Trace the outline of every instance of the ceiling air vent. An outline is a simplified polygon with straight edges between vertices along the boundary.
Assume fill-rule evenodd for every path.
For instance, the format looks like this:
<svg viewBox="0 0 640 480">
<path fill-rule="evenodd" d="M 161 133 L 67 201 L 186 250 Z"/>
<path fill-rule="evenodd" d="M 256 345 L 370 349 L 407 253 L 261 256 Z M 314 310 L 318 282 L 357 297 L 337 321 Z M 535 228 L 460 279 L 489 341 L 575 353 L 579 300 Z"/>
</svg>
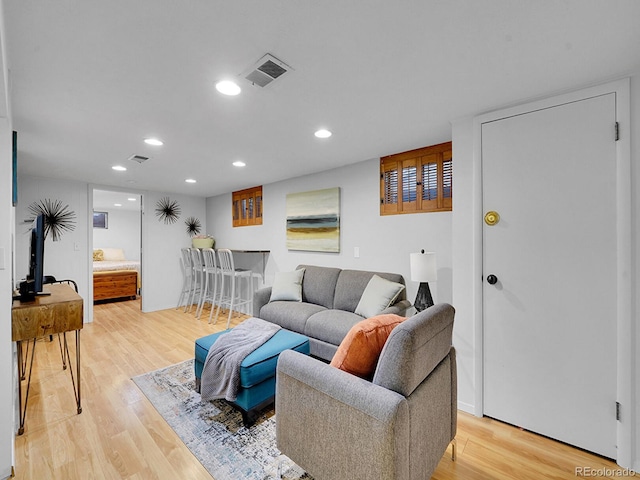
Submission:
<svg viewBox="0 0 640 480">
<path fill-rule="evenodd" d="M 261 59 L 242 74 L 245 78 L 257 86 L 264 87 L 288 71 L 293 69 L 270 54 L 265 54 Z"/>
<path fill-rule="evenodd" d="M 140 155 L 132 155 L 132 156 L 127 159 L 130 160 L 135 161 L 141 164 L 142 163 L 150 159 L 148 157 Z"/>
</svg>

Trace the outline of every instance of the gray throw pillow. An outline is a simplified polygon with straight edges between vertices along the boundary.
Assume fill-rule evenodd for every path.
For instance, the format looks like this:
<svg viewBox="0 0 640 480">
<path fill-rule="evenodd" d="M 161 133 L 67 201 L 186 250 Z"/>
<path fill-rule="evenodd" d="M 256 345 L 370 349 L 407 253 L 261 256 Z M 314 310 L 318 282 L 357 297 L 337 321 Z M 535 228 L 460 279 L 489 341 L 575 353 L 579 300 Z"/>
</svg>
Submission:
<svg viewBox="0 0 640 480">
<path fill-rule="evenodd" d="M 289 301 L 302 302 L 302 281 L 305 269 L 300 269 L 292 272 L 276 272 L 271 293 L 270 302 L 275 301 Z"/>
<path fill-rule="evenodd" d="M 370 280 L 366 287 L 356 308 L 355 313 L 366 318 L 370 318 L 379 314 L 395 301 L 399 294 L 404 290 L 405 286 L 401 284 L 384 279 L 378 275 L 374 275 Z"/>
</svg>

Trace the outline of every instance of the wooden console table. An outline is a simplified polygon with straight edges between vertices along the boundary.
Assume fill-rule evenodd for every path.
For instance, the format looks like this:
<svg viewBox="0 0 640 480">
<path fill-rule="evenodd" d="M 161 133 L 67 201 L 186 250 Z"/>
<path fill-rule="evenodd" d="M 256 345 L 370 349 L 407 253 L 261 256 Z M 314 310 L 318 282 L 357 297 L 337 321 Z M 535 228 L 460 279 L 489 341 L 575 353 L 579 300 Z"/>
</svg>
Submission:
<svg viewBox="0 0 640 480">
<path fill-rule="evenodd" d="M 51 294 L 37 297 L 32 301 L 26 301 L 14 300 L 12 307 L 12 341 L 17 342 L 19 414 L 20 420 L 19 435 L 23 434 L 36 344 L 38 338 L 55 334 L 62 334 L 63 338 L 61 345 L 63 368 L 68 364 L 76 401 L 78 415 L 82 412 L 81 404 L 80 369 L 80 331 L 83 327 L 83 300 L 70 285 L 62 284 L 44 285 L 44 291 Z M 70 359 L 66 335 L 69 331 L 75 331 L 76 347 L 76 377 L 74 374 Z M 27 360 L 29 364 L 27 386 L 23 406 L 22 382 L 27 374 L 26 368 Z M 33 342 L 29 359 L 29 341 Z M 26 342 L 26 350 L 23 355 L 23 342 Z"/>
</svg>

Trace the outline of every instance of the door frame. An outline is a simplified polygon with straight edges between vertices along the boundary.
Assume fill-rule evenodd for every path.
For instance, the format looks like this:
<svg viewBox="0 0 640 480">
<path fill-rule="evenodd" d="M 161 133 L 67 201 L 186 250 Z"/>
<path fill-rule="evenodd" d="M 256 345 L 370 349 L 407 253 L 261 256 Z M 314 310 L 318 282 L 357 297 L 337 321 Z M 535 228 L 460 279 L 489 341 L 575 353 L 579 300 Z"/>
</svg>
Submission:
<svg viewBox="0 0 640 480">
<path fill-rule="evenodd" d="M 635 352 L 633 332 L 631 275 L 632 271 L 631 203 L 630 78 L 619 80 L 541 99 L 479 115 L 473 119 L 473 234 L 474 240 L 473 267 L 474 366 L 475 404 L 474 412 L 475 416 L 483 416 L 484 411 L 483 396 L 484 343 L 483 338 L 483 220 L 482 141 L 481 124 L 610 93 L 616 93 L 616 118 L 620 128 L 620 135 L 616 145 L 616 193 L 617 263 L 616 267 L 617 289 L 617 302 L 616 323 L 617 331 L 616 388 L 617 400 L 621 405 L 621 417 L 617 424 L 617 464 L 627 468 L 632 468 L 635 433 L 636 406 L 634 396 L 636 381 L 633 375 Z M 615 129 L 612 124 L 612 136 Z"/>
<path fill-rule="evenodd" d="M 87 187 L 87 222 L 88 220 L 87 237 L 88 255 L 91 260 L 94 246 L 93 245 L 93 199 L 95 190 L 99 190 L 129 193 L 139 195 L 141 200 L 139 208 L 140 214 L 140 275 L 142 276 L 145 268 L 143 258 L 143 254 L 145 251 L 145 247 L 144 243 L 146 226 L 143 220 L 144 216 L 144 203 L 145 191 L 137 189 L 133 189 L 96 184 L 88 184 Z M 86 301 L 88 305 L 88 317 L 84 323 L 89 323 L 93 322 L 93 263 L 89 259 L 87 267 L 87 282 L 88 288 Z M 144 283 L 141 283 L 140 294 L 144 299 L 143 291 Z"/>
</svg>

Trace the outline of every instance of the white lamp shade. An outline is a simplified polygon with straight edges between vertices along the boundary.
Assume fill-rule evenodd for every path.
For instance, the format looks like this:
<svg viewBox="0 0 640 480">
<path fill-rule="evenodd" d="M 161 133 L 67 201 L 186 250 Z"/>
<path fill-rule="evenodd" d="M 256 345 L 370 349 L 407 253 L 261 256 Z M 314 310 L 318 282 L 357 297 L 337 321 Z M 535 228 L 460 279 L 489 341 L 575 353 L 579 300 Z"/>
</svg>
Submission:
<svg viewBox="0 0 640 480">
<path fill-rule="evenodd" d="M 437 273 L 436 256 L 434 252 L 427 252 L 423 253 L 410 253 L 410 261 L 411 277 L 412 281 L 421 282 L 431 282 L 437 280 Z"/>
</svg>

